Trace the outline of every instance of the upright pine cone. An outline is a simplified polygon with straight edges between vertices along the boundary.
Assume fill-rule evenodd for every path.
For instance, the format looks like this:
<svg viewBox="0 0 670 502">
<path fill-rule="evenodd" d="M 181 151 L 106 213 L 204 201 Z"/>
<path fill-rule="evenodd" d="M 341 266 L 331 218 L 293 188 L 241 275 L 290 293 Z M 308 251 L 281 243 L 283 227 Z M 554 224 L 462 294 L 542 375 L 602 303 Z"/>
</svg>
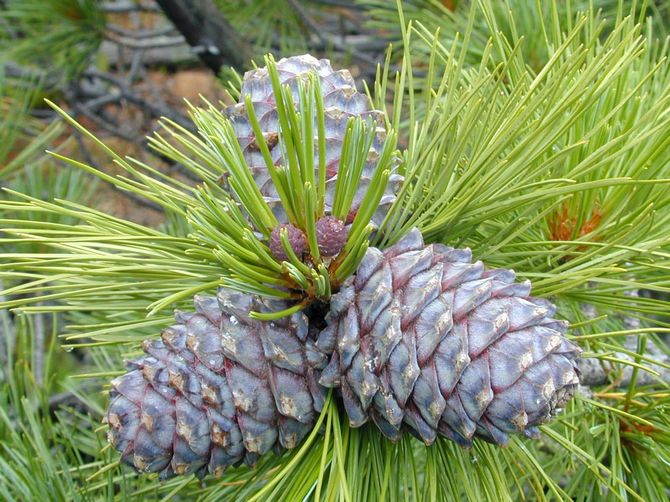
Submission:
<svg viewBox="0 0 670 502">
<path fill-rule="evenodd" d="M 355 83 L 348 70 L 334 71 L 327 59 L 318 60 L 309 54 L 280 59 L 276 64 L 281 84 L 289 85 L 293 93 L 294 103 L 298 102 L 298 82 L 310 73 L 318 74 L 324 103 L 326 142 L 326 215 L 331 213 L 342 146 L 348 119 L 355 116 L 377 120 L 376 136 L 369 153 L 352 206 L 350 218 L 354 216 L 369 185 L 380 155 L 386 135 L 383 112 L 371 109 L 369 98 L 356 90 Z M 279 124 L 274 93 L 267 68 L 263 67 L 247 72 L 244 76 L 239 103 L 224 110 L 232 123 L 248 165 L 261 192 L 281 223 L 286 223 L 286 217 L 275 187 L 270 176 L 248 119 L 245 103 L 245 96 L 249 96 L 275 165 L 284 165 L 281 149 L 278 145 Z M 392 173 L 378 209 L 372 218 L 375 223 L 380 224 L 395 199 L 395 193 L 403 177 Z M 318 145 L 315 139 L 315 154 L 314 165 L 318 166 Z"/>
<path fill-rule="evenodd" d="M 323 370 L 320 381 L 323 386 L 340 388 L 345 407 L 352 425 L 359 426 L 371 418 L 385 435 L 392 439 L 400 438 L 402 424 L 429 445 L 439 433 L 463 445 L 469 445 L 475 435 L 491 442 L 505 444 L 509 433 L 523 433 L 531 438 L 538 433 L 537 426 L 551 418 L 572 395 L 579 381 L 575 359 L 580 350 L 563 336 L 567 323 L 551 318 L 555 308 L 548 302 L 529 296 L 530 282 L 516 283 L 512 270 L 486 270 L 480 260 L 472 264 L 470 251 L 437 244 L 425 246 L 418 230 L 414 230 L 399 242 L 384 251 L 370 248 L 355 275 L 349 278 L 332 298 L 326 327 L 308 353 L 311 363 Z"/>
<path fill-rule="evenodd" d="M 275 311 L 286 307 L 285 302 L 265 300 L 221 288 L 217 298 L 195 296 L 195 313 L 174 315 L 177 323 L 163 331 L 161 340 L 144 342 L 146 355 L 129 363 L 130 372 L 112 381 L 111 402 L 104 419 L 109 425 L 109 441 L 122 455 L 122 460 L 143 472 L 160 472 L 163 480 L 180 473 L 219 474 L 228 466 L 244 461 L 249 464 L 271 449 L 294 448 L 310 430 L 323 403 L 323 390 L 317 383 L 318 376 L 308 367 L 304 351 L 308 332 L 307 318 L 301 312 L 274 322 L 262 322 L 248 318 L 251 311 Z"/>
</svg>

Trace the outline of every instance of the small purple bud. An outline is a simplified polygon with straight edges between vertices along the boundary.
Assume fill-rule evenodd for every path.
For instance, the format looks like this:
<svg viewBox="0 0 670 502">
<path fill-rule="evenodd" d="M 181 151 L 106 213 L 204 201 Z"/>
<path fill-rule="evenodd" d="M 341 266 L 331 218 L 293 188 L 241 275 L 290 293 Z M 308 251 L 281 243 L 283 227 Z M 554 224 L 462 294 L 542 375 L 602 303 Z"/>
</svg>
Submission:
<svg viewBox="0 0 670 502">
<path fill-rule="evenodd" d="M 340 253 L 346 243 L 348 235 L 348 231 L 345 227 L 345 223 L 333 216 L 326 216 L 316 222 L 316 233 L 319 250 L 321 254 L 328 257 L 335 256 Z"/>
<path fill-rule="evenodd" d="M 281 224 L 273 229 L 270 236 L 269 247 L 274 256 L 280 261 L 288 261 L 288 257 L 285 252 L 284 248 L 281 241 L 280 233 L 282 228 L 286 228 L 288 236 L 288 240 L 292 249 L 298 258 L 302 259 L 303 254 L 307 251 L 308 246 L 305 234 L 298 228 L 290 224 Z"/>
</svg>

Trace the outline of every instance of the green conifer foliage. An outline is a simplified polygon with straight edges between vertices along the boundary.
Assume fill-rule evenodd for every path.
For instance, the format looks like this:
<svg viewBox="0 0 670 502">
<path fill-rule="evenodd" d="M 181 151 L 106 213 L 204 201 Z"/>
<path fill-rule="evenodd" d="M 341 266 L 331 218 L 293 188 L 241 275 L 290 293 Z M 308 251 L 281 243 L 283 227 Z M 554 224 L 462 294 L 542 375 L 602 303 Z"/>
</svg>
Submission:
<svg viewBox="0 0 670 502">
<path fill-rule="evenodd" d="M 0 492 L 5 499 L 32 499 L 319 500 L 665 500 L 670 482 L 670 394 L 656 350 L 667 354 L 670 224 L 670 71 L 666 62 L 667 46 L 658 29 L 662 4 L 617 5 L 607 12 L 566 1 L 549 10 L 508 8 L 519 2 L 457 1 L 458 28 L 434 11 L 400 10 L 397 32 L 402 39 L 369 85 L 370 109 L 380 110 L 388 136 L 382 151 L 388 155 L 357 214 L 340 255 L 331 261 L 317 241 L 321 187 L 308 160 L 324 151 L 319 133 L 318 102 L 314 79 L 300 88 L 297 110 L 283 112 L 285 138 L 278 138 L 288 167 L 276 177 L 289 189 L 277 194 L 294 215 L 287 219 L 305 235 L 308 250 L 297 256 L 287 230 L 278 235 L 287 260 L 278 259 L 267 244 L 279 221 L 255 183 L 223 106 L 205 103 L 191 108 L 196 133 L 168 120 L 151 141 L 157 151 L 177 161 L 202 181 L 194 185 L 119 154 L 63 112 L 64 120 L 95 144 L 123 174 L 113 175 L 56 152 L 54 158 L 164 207 L 168 223 L 154 229 L 94 210 L 70 192 L 41 196 L 21 188 L 0 199 L 0 277 L 4 284 L 0 327 L 13 326 L 15 343 L 0 388 Z M 556 304 L 552 317 L 569 325 L 563 343 L 583 349 L 581 357 L 607 369 L 607 384 L 575 389 L 575 396 L 552 421 L 540 426 L 536 441 L 510 434 L 506 448 L 475 439 L 468 450 L 440 436 L 429 446 L 405 433 L 395 442 L 385 439 L 375 423 L 353 428 L 337 388 L 327 391 L 295 448 L 260 455 L 253 467 L 232 465 L 217 477 L 177 476 L 160 484 L 155 474 L 140 474 L 121 464 L 117 451 L 105 445 L 109 425 L 102 426 L 110 381 L 125 374 L 121 361 L 147 357 L 140 344 L 175 323 L 173 309 L 192 310 L 195 295 L 214 296 L 220 286 L 282 305 L 283 311 L 250 310 L 248 324 L 280 321 L 295 316 L 323 316 L 336 296 L 357 288 L 345 282 L 366 263 L 364 257 L 396 246 L 417 227 L 427 249 L 466 248 L 492 269 L 513 269 L 519 281 L 530 280 L 535 305 Z M 45 362 L 45 382 L 63 380 L 74 401 L 70 407 L 49 404 L 50 389 L 34 385 L 31 342 L 35 315 L 54 316 L 54 328 L 82 359 L 65 358 L 55 343 Z M 346 169 L 361 169 L 366 143 L 374 140 L 376 128 L 355 118 L 347 129 Z M 392 171 L 403 178 L 383 219 L 369 225 Z M 356 194 L 354 179 L 342 182 L 336 216 L 346 215 Z M 333 362 L 330 384 L 352 372 Z M 331 325 L 342 324 L 342 311 L 332 310 Z M 350 376 L 355 385 L 365 381 L 365 373 Z M 338 347 L 338 358 L 354 341 Z M 273 93 L 289 99 L 291 89 Z"/>
</svg>

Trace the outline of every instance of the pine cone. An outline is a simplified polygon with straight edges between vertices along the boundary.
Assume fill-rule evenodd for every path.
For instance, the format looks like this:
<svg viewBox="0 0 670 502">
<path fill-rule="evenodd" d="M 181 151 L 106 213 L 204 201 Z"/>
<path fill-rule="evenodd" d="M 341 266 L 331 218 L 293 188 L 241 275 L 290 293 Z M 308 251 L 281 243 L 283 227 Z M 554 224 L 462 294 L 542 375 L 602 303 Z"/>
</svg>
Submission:
<svg viewBox="0 0 670 502">
<path fill-rule="evenodd" d="M 348 70 L 334 71 L 327 59 L 318 60 L 307 54 L 281 59 L 276 65 L 281 83 L 289 85 L 293 93 L 294 103 L 298 102 L 298 82 L 311 72 L 319 76 L 324 101 L 326 141 L 326 215 L 331 213 L 342 145 L 348 119 L 353 116 L 368 117 L 377 121 L 377 130 L 349 216 L 352 220 L 369 185 L 382 149 L 386 134 L 382 112 L 371 109 L 368 97 L 356 91 L 355 83 Z M 280 223 L 285 223 L 287 219 L 247 116 L 244 100 L 246 95 L 250 96 L 258 120 L 275 165 L 284 165 L 281 149 L 278 145 L 279 126 L 273 89 L 267 69 L 263 67 L 248 71 L 244 76 L 239 103 L 224 110 L 232 123 L 248 165 L 266 201 L 272 208 Z M 395 193 L 403 177 L 393 173 L 378 207 L 372 219 L 379 226 L 395 198 Z M 315 166 L 318 166 L 318 144 L 315 140 Z"/>
<path fill-rule="evenodd" d="M 338 294 L 332 297 L 328 323 L 308 352 L 311 363 L 324 370 L 319 381 L 325 387 L 339 387 L 352 426 L 360 426 L 371 417 L 384 435 L 394 440 L 399 438 L 403 424 L 415 435 L 430 445 L 439 433 L 467 447 L 475 435 L 491 442 L 505 444 L 509 433 L 521 433 L 534 438 L 538 433 L 537 425 L 549 420 L 572 395 L 579 381 L 575 359 L 581 350 L 563 336 L 567 323 L 551 318 L 555 307 L 544 300 L 529 297 L 530 282 L 516 283 L 512 270 L 486 270 L 480 261 L 471 264 L 471 252 L 466 249 L 454 249 L 438 244 L 425 246 L 419 230 L 414 230 L 402 240 L 383 252 L 370 247 L 355 276 L 346 280 Z"/>
<path fill-rule="evenodd" d="M 348 229 L 342 221 L 332 216 L 327 216 L 320 219 L 316 223 L 316 235 L 319 248 L 321 254 L 328 257 L 335 256 L 344 248 L 348 237 Z"/>
<path fill-rule="evenodd" d="M 304 253 L 308 250 L 308 245 L 306 236 L 300 229 L 290 224 L 281 224 L 273 229 L 270 236 L 269 247 L 274 256 L 281 261 L 289 260 L 281 241 L 281 230 L 285 228 L 287 232 L 288 241 L 291 246 L 291 248 L 298 258 L 301 258 Z"/>
<path fill-rule="evenodd" d="M 109 441 L 122 455 L 122 460 L 143 472 L 160 472 L 163 479 L 179 474 L 195 473 L 203 475 L 207 472 L 218 475 L 227 467 L 244 461 L 249 465 L 270 449 L 293 448 L 310 432 L 323 403 L 324 395 L 313 369 L 308 367 L 304 352 L 308 329 L 307 319 L 302 312 L 273 322 L 262 322 L 248 318 L 249 311 L 274 311 L 286 307 L 285 302 L 265 300 L 221 288 L 217 298 L 195 296 L 195 313 L 175 315 L 176 323 L 162 332 L 162 341 L 147 341 L 144 345 L 146 355 L 129 363 L 130 371 L 112 382 L 111 401 L 104 420 L 109 426 Z"/>
</svg>

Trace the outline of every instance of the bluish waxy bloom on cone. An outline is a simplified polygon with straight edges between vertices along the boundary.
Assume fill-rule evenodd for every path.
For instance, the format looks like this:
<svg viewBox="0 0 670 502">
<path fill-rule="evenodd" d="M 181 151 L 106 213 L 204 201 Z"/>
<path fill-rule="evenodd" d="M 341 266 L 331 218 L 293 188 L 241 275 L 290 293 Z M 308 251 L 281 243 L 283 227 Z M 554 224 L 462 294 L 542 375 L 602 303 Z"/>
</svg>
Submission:
<svg viewBox="0 0 670 502">
<path fill-rule="evenodd" d="M 395 440 L 401 436 L 403 426 L 430 445 L 440 433 L 466 447 L 474 436 L 496 443 L 505 444 L 510 433 L 521 433 L 534 438 L 539 432 L 536 426 L 549 420 L 572 396 L 579 382 L 576 358 L 581 350 L 563 336 L 568 323 L 551 318 L 556 308 L 548 302 L 530 296 L 530 281 L 516 282 L 514 272 L 504 269 L 486 270 L 482 261 L 471 262 L 471 252 L 466 249 L 455 249 L 439 244 L 425 246 L 420 232 L 414 229 L 398 243 L 384 251 L 370 247 L 354 276 L 349 278 L 332 298 L 330 311 L 326 318 L 329 326 L 323 330 L 310 352 L 311 363 L 323 370 L 320 381 L 325 386 L 339 388 L 352 426 L 360 426 L 371 418 L 386 436 Z"/>
</svg>

